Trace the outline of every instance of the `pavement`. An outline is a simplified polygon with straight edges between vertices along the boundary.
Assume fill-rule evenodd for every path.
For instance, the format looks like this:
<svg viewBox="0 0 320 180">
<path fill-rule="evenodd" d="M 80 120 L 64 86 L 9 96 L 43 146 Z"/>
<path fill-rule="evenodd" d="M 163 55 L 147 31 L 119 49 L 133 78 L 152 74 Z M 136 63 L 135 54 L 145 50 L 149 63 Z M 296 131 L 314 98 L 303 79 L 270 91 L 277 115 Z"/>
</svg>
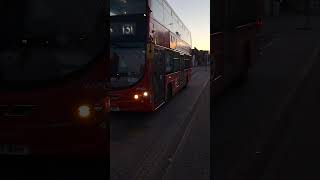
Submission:
<svg viewBox="0 0 320 180">
<path fill-rule="evenodd" d="M 281 134 L 286 121 L 282 119 L 284 113 L 286 108 L 291 102 L 292 96 L 304 80 L 304 78 L 313 65 L 313 57 L 319 47 L 320 37 L 320 17 L 313 17 L 312 22 L 313 29 L 309 31 L 298 30 L 304 26 L 304 17 L 287 14 L 285 14 L 277 18 L 271 18 L 266 20 L 264 24 L 264 28 L 258 37 L 262 38 L 260 41 L 260 54 L 257 64 L 250 70 L 248 81 L 241 87 L 229 89 L 223 96 L 216 100 L 211 108 L 213 112 L 212 118 L 213 132 L 213 138 L 211 141 L 214 147 L 213 154 L 213 179 L 222 180 L 258 179 L 264 175 L 269 160 L 272 159 L 273 154 L 278 145 L 277 139 Z"/>
<path fill-rule="evenodd" d="M 158 111 L 150 113 L 126 113 L 122 112 L 116 113 L 111 113 L 110 132 L 110 179 L 115 180 L 126 179 L 150 179 L 154 180 L 163 178 L 171 164 L 176 162 L 174 157 L 180 144 L 185 134 L 186 130 L 192 119 L 197 104 L 201 104 L 202 109 L 203 103 L 198 101 L 207 86 L 209 80 L 210 70 L 203 67 L 198 67 L 194 69 L 192 78 L 187 88 L 178 93 L 170 102 L 161 107 Z M 209 143 L 209 139 L 205 140 Z M 209 117 L 209 113 L 206 115 Z"/>
<path fill-rule="evenodd" d="M 208 83 L 199 99 L 194 113 L 182 139 L 172 159 L 171 165 L 167 168 L 167 172 L 164 176 L 163 180 L 176 180 L 180 179 L 187 180 L 210 180 L 210 114 L 210 88 Z"/>
<path fill-rule="evenodd" d="M 273 152 L 266 164 L 262 175 L 260 179 L 262 180 L 277 179 L 320 179 L 320 175 L 318 171 L 318 164 L 320 160 L 320 143 L 319 141 L 320 133 L 319 129 L 320 125 L 319 119 L 320 119 L 319 109 L 320 105 L 320 90 L 320 84 L 318 83 L 320 80 L 320 51 L 318 50 L 313 59 L 313 64 L 306 73 L 305 77 L 292 96 L 290 103 L 284 108 L 286 108 L 282 116 L 283 126 L 277 140 L 277 146 L 275 147 Z"/>
</svg>

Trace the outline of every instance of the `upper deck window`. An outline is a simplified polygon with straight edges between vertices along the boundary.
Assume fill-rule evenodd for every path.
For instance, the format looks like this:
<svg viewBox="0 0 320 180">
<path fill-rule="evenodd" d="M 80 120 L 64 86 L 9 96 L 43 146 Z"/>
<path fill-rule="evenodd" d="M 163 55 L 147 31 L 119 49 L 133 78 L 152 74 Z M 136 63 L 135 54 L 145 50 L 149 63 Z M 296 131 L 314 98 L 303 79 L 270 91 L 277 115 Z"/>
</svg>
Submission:
<svg viewBox="0 0 320 180">
<path fill-rule="evenodd" d="M 148 1 L 144 0 L 110 0 L 110 16 L 123 15 L 142 14 L 146 13 L 146 8 L 147 4 L 145 3 Z"/>
</svg>

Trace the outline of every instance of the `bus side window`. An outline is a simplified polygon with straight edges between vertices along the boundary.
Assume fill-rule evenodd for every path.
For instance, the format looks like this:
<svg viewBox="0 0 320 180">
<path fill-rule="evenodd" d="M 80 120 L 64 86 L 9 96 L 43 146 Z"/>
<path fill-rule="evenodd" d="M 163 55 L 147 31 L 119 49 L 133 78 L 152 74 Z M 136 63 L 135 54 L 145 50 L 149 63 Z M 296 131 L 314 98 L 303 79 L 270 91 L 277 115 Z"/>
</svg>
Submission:
<svg viewBox="0 0 320 180">
<path fill-rule="evenodd" d="M 174 72 L 178 72 L 180 69 L 180 55 L 177 53 L 175 53 L 173 57 L 174 65 Z"/>
<path fill-rule="evenodd" d="M 185 62 L 185 69 L 189 69 L 191 66 L 191 62 L 190 57 L 186 57 Z"/>
<path fill-rule="evenodd" d="M 166 74 L 172 73 L 173 69 L 173 61 L 171 60 L 172 58 L 172 56 L 170 52 L 169 51 L 165 51 L 165 62 L 166 70 Z"/>
<path fill-rule="evenodd" d="M 184 64 L 185 62 L 184 66 L 184 69 L 188 69 L 188 59 L 184 59 Z"/>
</svg>

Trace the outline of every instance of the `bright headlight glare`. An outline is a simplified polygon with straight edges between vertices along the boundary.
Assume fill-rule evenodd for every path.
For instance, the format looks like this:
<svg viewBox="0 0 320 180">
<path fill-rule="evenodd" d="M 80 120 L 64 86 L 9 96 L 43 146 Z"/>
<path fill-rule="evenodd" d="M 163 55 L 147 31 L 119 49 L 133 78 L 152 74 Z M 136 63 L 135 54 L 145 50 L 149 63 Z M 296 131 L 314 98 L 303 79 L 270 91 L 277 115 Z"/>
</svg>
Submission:
<svg viewBox="0 0 320 180">
<path fill-rule="evenodd" d="M 135 96 L 134 94 L 134 99 L 138 100 L 139 98 L 140 97 L 136 94 Z"/>
<path fill-rule="evenodd" d="M 80 106 L 78 109 L 78 113 L 80 117 L 85 118 L 89 117 L 90 115 L 90 107 L 86 105 L 82 105 L 84 106 Z"/>
<path fill-rule="evenodd" d="M 149 95 L 148 92 L 144 92 L 143 95 L 145 97 L 147 97 Z"/>
</svg>

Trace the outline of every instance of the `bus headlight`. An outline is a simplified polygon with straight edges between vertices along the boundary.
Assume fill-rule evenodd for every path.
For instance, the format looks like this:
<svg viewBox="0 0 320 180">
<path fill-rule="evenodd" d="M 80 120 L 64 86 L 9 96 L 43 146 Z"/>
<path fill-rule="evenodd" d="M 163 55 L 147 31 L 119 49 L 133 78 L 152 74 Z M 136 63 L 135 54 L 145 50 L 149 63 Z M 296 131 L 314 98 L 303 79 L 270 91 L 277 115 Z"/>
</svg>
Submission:
<svg viewBox="0 0 320 180">
<path fill-rule="evenodd" d="M 78 115 L 83 118 L 86 118 L 90 116 L 91 112 L 91 111 L 90 107 L 86 105 L 83 105 L 79 107 L 78 110 Z"/>
<path fill-rule="evenodd" d="M 148 95 L 148 92 L 144 92 L 143 95 L 144 97 L 148 97 L 149 93 Z"/>
<path fill-rule="evenodd" d="M 136 95 L 134 95 L 134 99 L 137 100 L 139 99 L 139 97 L 136 93 Z"/>
</svg>

